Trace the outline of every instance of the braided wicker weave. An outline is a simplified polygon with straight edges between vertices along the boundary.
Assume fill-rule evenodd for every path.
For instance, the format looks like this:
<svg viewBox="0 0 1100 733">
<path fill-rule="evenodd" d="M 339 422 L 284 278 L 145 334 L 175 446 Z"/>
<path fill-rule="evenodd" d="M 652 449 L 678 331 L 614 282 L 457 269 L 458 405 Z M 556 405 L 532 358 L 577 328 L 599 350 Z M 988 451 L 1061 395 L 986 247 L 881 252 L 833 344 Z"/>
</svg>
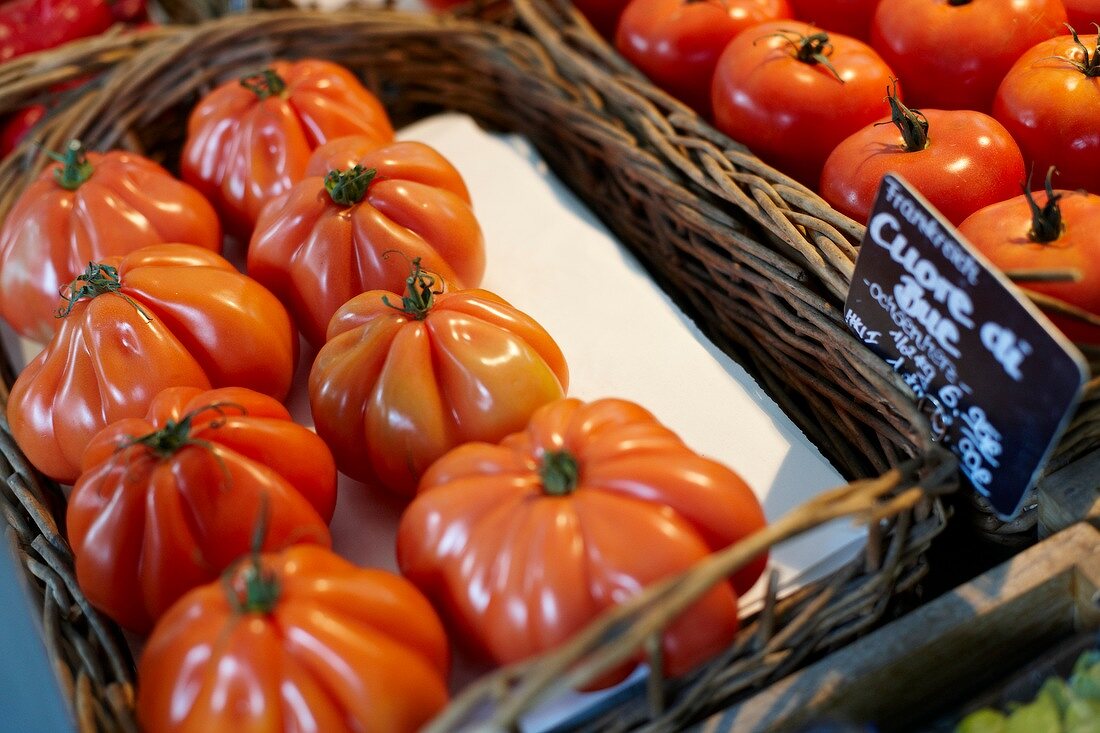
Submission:
<svg viewBox="0 0 1100 733">
<path fill-rule="evenodd" d="M 328 14 L 282 11 L 220 19 L 192 28 L 154 29 L 130 35 L 109 35 L 0 65 L 0 113 L 27 104 L 58 81 L 92 73 L 94 81 L 73 92 L 37 132 L 38 141 L 54 150 L 75 136 L 95 150 L 118 146 L 141 150 L 173 166 L 188 110 L 215 83 L 278 57 L 324 56 L 352 68 L 381 96 L 398 125 L 444 108 L 466 112 L 488 127 L 525 133 L 558 174 L 643 259 L 655 277 L 719 345 L 742 361 L 820 447 L 857 480 L 755 539 L 757 549 L 836 515 L 859 514 L 870 523 L 867 552 L 844 570 L 778 603 L 773 597 L 724 657 L 685 680 L 653 685 L 647 706 L 613 711 L 612 720 L 593 721 L 593 729 L 628 728 L 649 721 L 654 729 L 675 729 L 737 696 L 746 694 L 859 633 L 885 615 L 893 599 L 913 588 L 926 570 L 921 555 L 946 522 L 943 506 L 932 497 L 954 487 L 955 460 L 930 442 L 927 422 L 896 375 L 863 348 L 841 324 L 838 305 L 851 272 L 858 227 L 824 207 L 815 197 L 718 136 L 625 69 L 617 81 L 605 69 L 614 61 L 578 51 L 547 19 L 552 8 L 521 1 L 513 12 L 490 8 L 496 23 L 368 11 Z M 90 608 L 73 581 L 70 554 L 59 525 L 63 518 L 63 494 L 31 471 L 1 425 L 3 505 L 14 544 L 40 595 L 47 645 L 73 698 L 83 730 L 132 730 L 133 672 L 119 635 Z M 698 591 L 735 567 L 748 550 L 741 546 L 646 594 L 553 656 L 507 669 L 472 687 L 440 720 L 439 730 L 456 728 L 466 712 L 489 702 L 497 725 L 508 728 L 539 691 L 606 667 L 647 640 Z M 0 217 L 43 163 L 29 142 L 0 164 Z"/>
</svg>

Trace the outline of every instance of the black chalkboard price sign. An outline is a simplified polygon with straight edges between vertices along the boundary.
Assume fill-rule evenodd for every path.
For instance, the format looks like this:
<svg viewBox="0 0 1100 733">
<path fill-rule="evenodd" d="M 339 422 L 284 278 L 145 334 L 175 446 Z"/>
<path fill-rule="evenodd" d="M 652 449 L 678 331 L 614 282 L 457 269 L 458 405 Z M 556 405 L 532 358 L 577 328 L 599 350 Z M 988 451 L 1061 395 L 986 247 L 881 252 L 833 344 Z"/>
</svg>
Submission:
<svg viewBox="0 0 1100 733">
<path fill-rule="evenodd" d="M 933 433 L 958 455 L 962 472 L 976 490 L 986 496 L 1001 519 L 1009 519 L 1021 511 L 1023 500 L 1081 395 L 1088 370 L 1083 356 L 1010 282 L 967 243 L 912 187 L 896 175 L 885 176 L 870 216 L 845 307 L 845 320 L 853 332 L 901 375 L 930 416 Z"/>
</svg>

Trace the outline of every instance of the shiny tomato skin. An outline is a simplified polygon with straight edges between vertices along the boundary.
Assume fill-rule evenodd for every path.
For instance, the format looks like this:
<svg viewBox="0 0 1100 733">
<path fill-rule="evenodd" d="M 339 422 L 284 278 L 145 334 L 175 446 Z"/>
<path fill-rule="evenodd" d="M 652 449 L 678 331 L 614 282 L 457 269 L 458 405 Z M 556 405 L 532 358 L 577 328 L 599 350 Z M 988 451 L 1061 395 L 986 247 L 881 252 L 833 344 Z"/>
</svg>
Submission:
<svg viewBox="0 0 1100 733">
<path fill-rule="evenodd" d="M 907 104 L 913 108 L 968 109 L 989 113 L 998 84 L 1019 56 L 1037 43 L 1065 32 L 1066 13 L 1060 0 L 976 0 L 960 5 L 952 5 L 944 0 L 879 0 L 872 26 L 872 44 L 896 73 L 905 94 Z"/>
<path fill-rule="evenodd" d="M 273 295 L 214 252 L 189 245 L 167 244 L 142 248 L 121 258 L 107 258 L 103 264 L 117 266 L 121 286 L 118 291 L 78 300 L 44 349 L 23 369 L 12 388 L 6 411 L 14 438 L 33 465 L 48 476 L 67 484 L 79 477 L 81 455 L 95 433 L 116 420 L 144 415 L 154 397 L 165 388 L 179 386 L 201 387 L 243 386 L 282 399 L 289 393 L 296 359 L 297 341 L 288 313 Z"/>
<path fill-rule="evenodd" d="M 808 64 L 796 59 L 788 42 L 775 34 L 786 31 L 807 35 L 815 32 L 811 26 L 795 21 L 778 21 L 757 26 L 735 38 L 720 57 L 713 80 L 712 97 L 716 127 L 743 144 L 767 163 L 808 186 L 816 185 L 824 160 L 838 143 L 852 133 L 889 112 L 884 96 L 893 74 L 873 49 L 859 41 L 839 34 L 829 34 L 832 50 L 829 58 L 844 84 L 821 64 Z"/>
<path fill-rule="evenodd" d="M 819 190 L 822 197 L 834 208 L 857 221 L 865 223 L 884 174 L 889 172 L 898 173 L 910 183 L 950 221 L 956 225 L 976 210 L 993 203 L 1012 197 L 1025 177 L 1024 162 L 1019 149 L 1004 128 L 993 118 L 979 112 L 960 110 L 923 110 L 929 124 L 929 145 L 923 150 L 907 153 L 899 130 L 886 119 L 883 124 L 868 126 L 841 142 L 829 157 L 823 169 Z"/>
<path fill-rule="evenodd" d="M 826 31 L 850 36 L 869 43 L 871 23 L 879 0 L 790 0 L 796 18 L 811 24 Z"/>
<path fill-rule="evenodd" d="M 226 567 L 249 551 L 255 524 L 265 502 L 268 519 L 265 548 L 271 551 L 299 541 L 331 544 L 326 524 L 332 515 L 336 496 L 336 471 L 329 449 L 313 432 L 295 423 L 278 400 L 241 387 L 213 390 L 179 387 L 166 389 L 154 399 L 145 418 L 126 418 L 107 426 L 94 437 L 82 457 L 82 472 L 70 495 L 67 511 L 68 540 L 73 548 L 77 580 L 93 604 L 129 630 L 147 634 L 157 618 L 188 590 L 215 580 Z M 183 438 L 193 443 L 160 453 L 146 444 L 133 444 L 133 439 L 149 435 L 189 416 Z"/>
<path fill-rule="evenodd" d="M 397 553 L 402 572 L 427 594 L 449 624 L 478 651 L 500 665 L 524 659 L 562 643 L 607 608 L 638 592 L 641 587 L 686 570 L 710 553 L 741 539 L 764 525 L 763 513 L 753 493 L 732 470 L 696 454 L 641 406 L 623 400 L 605 399 L 587 403 L 565 398 L 536 410 L 525 430 L 494 444 L 469 442 L 436 461 L 421 480 L 417 494 L 399 523 Z M 738 628 L 736 598 L 760 576 L 767 558 L 761 558 L 735 575 L 731 583 L 719 583 L 666 630 L 663 641 L 667 674 L 680 675 L 726 646 Z M 577 462 L 576 484 L 553 495 L 545 472 L 549 455 L 565 452 Z"/>
<path fill-rule="evenodd" d="M 1082 188 L 1100 194 L 1100 130 L 1095 122 L 1100 106 L 1100 78 L 1087 76 L 1072 65 L 1070 60 L 1081 60 L 1084 53 L 1069 34 L 1036 45 L 1021 56 L 1006 75 L 997 91 L 993 114 L 1015 138 L 1029 163 L 1034 163 L 1036 170 L 1045 170 L 1053 164 L 1059 170 L 1055 180 L 1059 188 L 1068 189 Z M 1079 36 L 1092 56 L 1096 36 Z"/>
<path fill-rule="evenodd" d="M 568 383 L 568 368 L 558 345 L 540 325 L 496 295 L 483 290 L 459 290 L 439 295 L 424 319 L 418 319 L 386 304 L 401 304 L 401 295 L 374 290 L 355 297 L 337 311 L 330 324 L 327 344 L 318 352 L 309 379 L 310 404 L 317 431 L 333 450 L 339 470 L 357 479 L 379 484 L 400 495 L 412 495 L 422 472 L 437 458 L 455 446 L 471 440 L 498 440 L 523 426 L 535 408 L 563 396 Z"/>
<path fill-rule="evenodd" d="M 1067 12 L 1069 26 L 1074 27 L 1080 34 L 1088 34 L 1095 33 L 1095 27 L 1092 23 L 1100 23 L 1100 0 L 1062 0 Z"/>
<path fill-rule="evenodd" d="M 1020 284 L 1022 288 L 1054 297 L 1100 317 L 1100 240 L 1096 237 L 1100 229 L 1100 196 L 1072 191 L 1057 191 L 1062 216 L 1063 232 L 1056 240 L 1044 243 L 1032 242 L 1028 234 L 1032 227 L 1031 211 L 1024 195 L 985 207 L 965 219 L 959 226 L 959 231 L 996 266 L 1003 270 L 1072 270 L 1079 274 L 1079 280 L 1068 282 L 1031 282 Z M 1100 327 L 1055 314 L 1046 314 L 1072 341 L 1100 346 Z M 1047 202 L 1047 193 L 1038 190 L 1033 196 L 1041 208 Z"/>
<path fill-rule="evenodd" d="M 269 66 L 286 84 L 285 92 L 264 98 L 235 80 L 222 84 L 203 98 L 190 114 L 181 161 L 182 178 L 200 190 L 217 208 L 229 233 L 247 240 L 263 206 L 271 198 L 284 192 L 303 177 L 310 153 L 332 138 L 362 133 L 386 142 L 393 140 L 393 130 L 381 102 L 346 69 L 329 61 L 309 59 L 295 62 L 276 61 Z"/>
<path fill-rule="evenodd" d="M 249 245 L 247 267 L 249 274 L 274 292 L 290 311 L 302 333 L 315 348 L 323 345 L 329 321 L 338 308 L 351 298 L 369 290 L 402 291 L 412 258 L 421 257 L 422 265 L 456 289 L 478 286 L 485 269 L 484 237 L 472 209 L 468 191 L 458 171 L 434 149 L 418 142 L 399 142 L 379 148 L 372 138 L 357 136 L 337 139 L 317 149 L 307 168 L 309 176 L 265 207 Z M 324 175 L 330 170 L 347 170 L 350 163 L 378 171 L 361 202 L 349 205 L 337 204 L 325 191 Z"/>
<path fill-rule="evenodd" d="M 237 610 L 241 600 L 227 596 L 226 582 L 213 582 L 189 592 L 160 620 L 140 654 L 137 716 L 143 730 L 171 733 L 228 730 L 244 733 L 291 731 L 322 733 L 414 733 L 445 707 L 448 697 L 446 680 L 450 653 L 442 624 L 425 598 L 402 577 L 380 570 L 356 567 L 329 551 L 313 545 L 297 545 L 282 552 L 260 556 L 264 574 L 273 578 L 279 590 L 272 609 L 266 612 Z M 242 574 L 249 571 L 248 563 L 240 564 L 227 582 L 237 595 L 244 595 Z"/>
<path fill-rule="evenodd" d="M 615 48 L 657 85 L 707 118 L 711 116 L 711 83 L 718 59 L 727 44 L 739 33 L 759 23 L 791 17 L 792 13 L 786 0 L 632 0 L 621 15 L 615 38 Z"/>
<path fill-rule="evenodd" d="M 94 171 L 76 190 L 66 190 L 55 179 L 55 173 L 63 167 L 59 162 L 48 166 L 17 199 L 0 229 L 0 314 L 18 333 L 41 343 L 49 340 L 58 327 L 59 289 L 85 270 L 89 262 L 128 253 L 146 246 L 169 242 L 193 244 L 218 253 L 222 245 L 220 223 L 212 207 L 196 189 L 177 180 L 158 164 L 132 152 L 113 151 L 102 154 L 90 152 L 86 156 Z"/>
</svg>

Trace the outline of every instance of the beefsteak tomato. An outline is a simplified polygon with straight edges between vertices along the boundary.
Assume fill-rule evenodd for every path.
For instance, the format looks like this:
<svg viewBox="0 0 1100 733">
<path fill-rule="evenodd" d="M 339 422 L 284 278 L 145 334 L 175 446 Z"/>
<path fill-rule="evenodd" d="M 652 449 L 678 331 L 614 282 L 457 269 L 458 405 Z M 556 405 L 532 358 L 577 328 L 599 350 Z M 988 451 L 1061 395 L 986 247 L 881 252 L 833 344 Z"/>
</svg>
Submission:
<svg viewBox="0 0 1100 733">
<path fill-rule="evenodd" d="M 383 571 L 358 568 L 319 546 L 297 545 L 277 554 L 267 554 L 234 567 L 221 582 L 205 585 L 187 594 L 158 622 L 140 657 L 137 717 L 143 729 L 160 733 L 230 730 L 248 733 L 283 731 L 338 733 L 414 733 L 446 705 L 449 649 L 442 625 L 427 600 L 402 577 Z"/>
<path fill-rule="evenodd" d="M 1100 31 L 1091 51 L 1075 32 L 1039 44 L 1023 54 L 1006 74 L 997 91 L 993 114 L 1015 138 L 1026 158 L 1042 170 L 1054 165 L 1059 170 L 1059 187 L 1068 189 L 1081 188 L 1100 194 L 1100 133 L 1095 122 L 1100 106 Z"/>
<path fill-rule="evenodd" d="M 1048 172 L 1045 192 L 1032 193 L 1027 186 L 1023 195 L 985 207 L 971 215 L 959 225 L 959 231 L 996 266 L 1010 274 L 1026 277 L 1028 273 L 1038 271 L 1061 272 L 1065 279 L 1048 281 L 1038 279 L 1025 281 L 1020 285 L 1026 289 L 1059 299 L 1100 319 L 1100 242 L 1095 234 L 1100 230 L 1100 195 L 1053 189 L 1051 176 Z M 1100 346 L 1100 326 L 1064 315 L 1049 313 L 1049 317 L 1071 340 Z"/>
<path fill-rule="evenodd" d="M 873 49 L 858 40 L 838 34 L 827 34 L 798 21 L 780 21 L 757 25 L 729 43 L 718 62 L 713 80 L 712 97 L 716 127 L 745 145 L 763 160 L 808 186 L 816 185 L 825 160 L 835 146 L 851 133 L 889 113 L 882 94 L 893 74 Z"/>
<path fill-rule="evenodd" d="M 1067 15 L 1060 0 L 879 0 L 872 26 L 872 44 L 898 76 L 908 103 L 919 108 L 962 109 L 990 112 L 998 85 L 1018 57 L 1035 44 L 1063 33 Z"/>
<path fill-rule="evenodd" d="M 620 17 L 615 38 L 616 48 L 658 86 L 685 103 L 707 118 L 711 116 L 711 84 L 718 59 L 727 44 L 742 31 L 756 24 L 791 17 L 792 11 L 786 0 L 631 0 Z"/>
<path fill-rule="evenodd" d="M 910 110 L 891 93 L 892 116 L 858 131 L 839 144 L 826 161 L 819 188 L 821 196 L 838 211 L 862 223 L 866 222 L 883 177 L 888 172 L 899 173 L 919 190 L 948 220 L 957 225 L 970 214 L 985 206 L 1012 197 L 1024 175 L 1024 162 L 1019 149 L 1006 130 L 994 119 L 980 112 L 963 110 Z"/>
<path fill-rule="evenodd" d="M 82 457 L 82 472 L 71 493 L 67 510 L 68 537 L 74 553 L 77 579 L 90 601 L 123 626 L 146 634 L 158 618 L 188 590 L 211 581 L 249 548 L 256 518 L 264 501 L 269 516 L 264 547 L 271 551 L 302 540 L 330 545 L 326 524 L 332 517 L 336 496 L 336 471 L 329 448 L 310 430 L 294 423 L 286 408 L 274 398 L 239 387 L 206 391 L 192 387 L 175 387 L 157 394 L 144 418 L 125 418 L 109 425 L 92 439 Z"/>
<path fill-rule="evenodd" d="M 530 657 L 564 642 L 601 612 L 656 581 L 687 570 L 710 553 L 734 543 L 765 524 L 763 512 L 751 489 L 731 470 L 695 453 L 640 405 L 609 398 L 586 403 L 563 398 L 537 410 L 524 431 L 509 436 L 498 444 L 472 443 L 458 447 L 435 462 L 422 478 L 417 495 L 400 520 L 396 552 L 402 573 L 427 594 L 450 625 L 477 650 L 501 664 Z M 738 629 L 737 596 L 755 583 L 767 561 L 762 557 L 710 591 L 664 632 L 663 647 L 667 674 L 680 675 L 726 646 Z"/>
<path fill-rule="evenodd" d="M 87 152 L 74 140 L 55 164 L 47 167 L 16 201 L 0 229 L 0 314 L 19 334 L 40 342 L 48 341 L 57 327 L 58 291 L 86 269 L 88 262 L 127 253 L 146 246 L 168 242 L 189 243 L 216 252 L 222 248 L 220 224 L 212 207 L 194 188 L 175 179 L 159 165 L 134 153 L 114 151 L 103 154 Z"/>
<path fill-rule="evenodd" d="M 339 469 L 354 478 L 379 484 L 399 494 L 412 495 L 422 472 L 437 458 L 455 446 L 471 440 L 498 440 L 523 426 L 536 408 L 563 396 L 569 379 L 565 359 L 551 336 L 533 320 L 494 294 L 481 290 L 433 291 L 435 280 L 414 261 L 405 296 L 374 290 L 355 297 L 337 311 L 328 329 L 328 341 L 318 354 L 309 377 L 309 396 L 316 429 L 333 450 Z"/>
<path fill-rule="evenodd" d="M 378 148 L 372 138 L 359 137 L 340 138 L 317 149 L 307 171 L 322 174 L 306 178 L 265 207 L 249 245 L 247 264 L 249 274 L 270 289 L 286 304 L 302 333 L 315 347 L 323 344 L 330 319 L 339 307 L 358 294 L 371 290 L 402 291 L 408 272 L 407 259 L 386 256 L 391 250 L 422 261 L 423 265 L 456 288 L 477 286 L 485 269 L 484 241 L 464 183 L 458 171 L 434 149 L 417 142 L 401 142 Z"/>
<path fill-rule="evenodd" d="M 181 161 L 181 175 L 215 204 L 228 231 L 246 241 L 261 210 L 269 199 L 284 192 L 303 177 L 310 153 L 328 140 L 345 135 L 365 134 L 385 143 L 393 139 L 393 129 L 379 100 L 359 83 L 350 71 L 332 62 L 311 59 L 294 62 L 276 61 L 261 72 L 217 87 L 199 102 L 190 115 Z"/>
<path fill-rule="evenodd" d="M 79 477 L 81 455 L 94 435 L 113 421 L 145 414 L 151 401 L 164 388 L 179 386 L 206 387 L 243 386 L 283 400 L 290 390 L 298 341 L 287 312 L 272 294 L 214 252 L 189 245 L 167 244 L 142 248 L 123 257 L 95 263 L 69 286 L 69 303 L 62 312 L 61 326 L 43 350 L 23 369 L 12 388 L 6 411 L 13 436 L 32 464 L 48 476 L 67 484 Z"/>
</svg>

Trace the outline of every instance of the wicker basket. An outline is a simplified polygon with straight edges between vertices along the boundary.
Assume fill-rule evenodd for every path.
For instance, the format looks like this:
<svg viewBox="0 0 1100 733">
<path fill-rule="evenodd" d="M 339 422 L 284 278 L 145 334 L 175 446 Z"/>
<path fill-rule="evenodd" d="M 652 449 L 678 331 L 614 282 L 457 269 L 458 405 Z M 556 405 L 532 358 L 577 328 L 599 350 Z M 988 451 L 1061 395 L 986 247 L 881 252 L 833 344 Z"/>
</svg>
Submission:
<svg viewBox="0 0 1100 733">
<path fill-rule="evenodd" d="M 759 227 L 760 239 L 798 265 L 821 301 L 806 304 L 825 320 L 814 321 L 823 333 L 806 335 L 807 339 L 819 340 L 825 349 L 847 341 L 836 332 L 846 330 L 839 318 L 852 275 L 857 248 L 865 228 L 834 210 L 812 191 L 763 163 L 742 146 L 714 129 L 697 114 L 652 85 L 641 73 L 610 48 L 566 0 L 515 0 L 509 22 L 538 38 L 565 74 L 601 97 L 609 113 L 618 118 L 642 147 L 694 184 L 693 189 L 719 211 L 733 216 L 746 215 Z M 801 392 L 816 414 L 823 407 L 838 409 L 838 420 L 816 436 L 819 446 L 831 446 L 833 462 L 853 476 L 862 475 L 870 463 L 876 470 L 897 460 L 898 426 L 893 421 L 887 434 L 878 433 L 880 404 L 838 402 L 827 385 L 810 385 Z M 1100 350 L 1084 346 L 1092 374 L 1082 402 L 1045 469 L 1051 473 L 1100 448 Z M 1033 492 L 1021 515 L 1008 524 L 996 518 L 989 503 L 976 492 L 966 492 L 963 510 L 982 538 L 1018 547 L 1034 542 L 1038 503 Z M 708 278 L 691 271 L 677 283 L 705 313 L 712 287 L 722 287 L 728 273 L 710 268 Z M 732 315 L 754 339 L 773 329 L 769 311 L 754 314 L 754 304 L 746 303 Z M 848 375 L 831 372 L 827 380 L 864 382 L 854 390 L 875 396 L 882 386 L 857 368 Z M 1032 296 L 1041 309 L 1074 317 L 1083 316 L 1055 299 Z M 804 364 L 807 369 L 846 368 L 850 356 Z M 908 415 L 901 415 L 900 433 L 911 423 Z M 807 382 L 787 372 L 791 385 Z M 476 3 L 464 12 L 483 13 Z M 895 382 L 892 386 L 908 394 L 908 390 Z"/>
<path fill-rule="evenodd" d="M 677 107 L 651 101 L 652 90 L 628 72 L 617 82 L 591 57 L 572 50 L 531 4 L 517 3 L 518 15 L 493 9 L 494 23 L 373 11 L 326 14 L 284 11 L 221 19 L 198 26 L 98 37 L 0 66 L 0 113 L 25 105 L 60 80 L 93 73 L 96 79 L 68 96 L 37 134 L 40 143 L 55 149 L 74 136 L 96 149 L 118 146 L 141 150 L 174 166 L 190 106 L 215 83 L 278 57 L 324 56 L 352 68 L 381 96 L 398 125 L 446 108 L 468 113 L 488 127 L 526 134 L 562 179 L 646 262 L 654 276 L 720 346 L 739 358 L 821 448 L 858 481 L 806 507 L 752 540 L 645 594 L 553 655 L 500 671 L 470 689 L 441 719 L 439 730 L 453 729 L 466 711 L 488 706 L 507 727 L 541 690 L 598 672 L 653 636 L 676 610 L 743 561 L 747 553 L 835 516 L 860 513 L 870 523 L 867 552 L 841 571 L 778 603 L 773 595 L 724 656 L 686 679 L 665 683 L 654 677 L 647 705 L 614 710 L 610 719 L 590 723 L 595 730 L 626 729 L 649 721 L 654 729 L 676 729 L 738 696 L 744 696 L 872 626 L 926 573 L 922 554 L 946 523 L 945 509 L 935 496 L 955 486 L 955 460 L 930 441 L 927 422 L 898 378 L 842 327 L 837 304 L 850 274 L 857 228 L 823 206 L 815 198 L 709 131 Z M 73 580 L 71 555 L 63 536 L 63 494 L 31 471 L 0 421 L 4 509 L 13 542 L 39 594 L 48 649 L 68 687 L 83 730 L 132 730 L 133 668 L 116 629 L 91 609 Z M 28 142 L 0 165 L 0 217 L 43 163 Z M 543 39 L 507 27 L 521 19 Z M 669 128 L 670 117 L 700 129 Z"/>
</svg>

